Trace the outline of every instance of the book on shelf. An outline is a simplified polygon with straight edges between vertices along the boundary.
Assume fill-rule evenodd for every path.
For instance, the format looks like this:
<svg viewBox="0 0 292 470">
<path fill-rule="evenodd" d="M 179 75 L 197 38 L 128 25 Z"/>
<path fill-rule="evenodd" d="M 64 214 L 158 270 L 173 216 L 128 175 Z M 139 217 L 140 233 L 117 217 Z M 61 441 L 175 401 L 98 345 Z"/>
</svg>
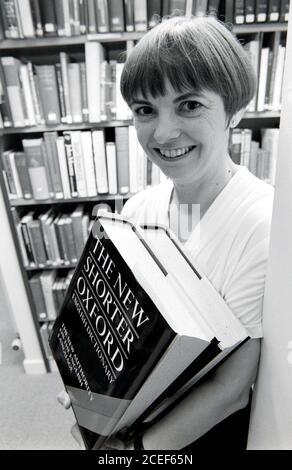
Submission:
<svg viewBox="0 0 292 470">
<path fill-rule="evenodd" d="M 50 346 L 66 388 L 70 396 L 74 413 L 87 448 L 100 448 L 107 437 L 114 433 L 127 431 L 132 434 L 139 428 L 141 420 L 153 412 L 158 415 L 160 407 L 171 406 L 202 377 L 248 339 L 247 332 L 203 274 L 198 271 L 186 254 L 183 247 L 173 235 L 163 227 L 145 226 L 134 226 L 122 217 L 111 214 L 103 214 L 97 218 L 73 276 L 64 301 L 50 338 Z M 171 387 L 172 395 L 166 397 Z"/>
</svg>

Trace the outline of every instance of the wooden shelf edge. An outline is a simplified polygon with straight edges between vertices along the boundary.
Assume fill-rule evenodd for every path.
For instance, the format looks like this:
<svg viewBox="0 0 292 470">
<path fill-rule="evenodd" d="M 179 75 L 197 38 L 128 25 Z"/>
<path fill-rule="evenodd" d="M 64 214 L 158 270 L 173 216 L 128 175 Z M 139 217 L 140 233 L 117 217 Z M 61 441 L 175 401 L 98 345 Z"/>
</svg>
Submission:
<svg viewBox="0 0 292 470">
<path fill-rule="evenodd" d="M 128 126 L 134 123 L 132 120 L 117 120 L 115 121 L 102 121 L 95 123 L 82 123 L 62 124 L 55 126 L 46 126 L 18 127 L 6 127 L 0 129 L 0 135 L 16 134 L 35 133 L 40 133 L 54 131 L 67 131 L 80 130 L 97 129 L 111 127 L 115 127 Z"/>
<path fill-rule="evenodd" d="M 134 193 L 128 193 L 126 194 L 119 194 L 111 195 L 107 194 L 103 195 L 101 194 L 96 196 L 81 198 L 59 199 L 52 199 L 40 200 L 26 199 L 28 200 L 20 199 L 10 200 L 10 206 L 13 207 L 31 206 L 46 205 L 70 203 L 74 204 L 90 202 L 95 202 L 99 203 L 100 202 L 120 200 L 127 199 L 134 195 Z"/>
</svg>

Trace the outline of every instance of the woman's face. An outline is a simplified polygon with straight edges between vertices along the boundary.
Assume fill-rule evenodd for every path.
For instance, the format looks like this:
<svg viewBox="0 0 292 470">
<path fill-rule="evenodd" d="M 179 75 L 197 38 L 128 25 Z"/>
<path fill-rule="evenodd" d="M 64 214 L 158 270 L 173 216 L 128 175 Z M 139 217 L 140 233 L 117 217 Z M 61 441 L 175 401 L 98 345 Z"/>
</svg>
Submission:
<svg viewBox="0 0 292 470">
<path fill-rule="evenodd" d="M 228 143 L 228 129 L 226 125 L 227 121 L 222 98 L 214 92 L 206 90 L 197 94 L 190 90 L 183 93 L 177 93 L 168 83 L 166 95 L 154 98 L 150 95 L 146 100 L 139 94 L 131 104 L 138 138 L 144 150 L 153 163 L 157 164 L 166 176 L 179 183 L 185 183 L 202 182 L 215 176 L 227 155 Z"/>
</svg>

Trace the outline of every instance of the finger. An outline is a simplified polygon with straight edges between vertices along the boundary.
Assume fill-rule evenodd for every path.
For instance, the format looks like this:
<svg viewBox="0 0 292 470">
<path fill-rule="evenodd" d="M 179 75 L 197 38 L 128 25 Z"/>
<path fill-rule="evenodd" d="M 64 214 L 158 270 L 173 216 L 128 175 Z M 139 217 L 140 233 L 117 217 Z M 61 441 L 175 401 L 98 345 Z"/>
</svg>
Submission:
<svg viewBox="0 0 292 470">
<path fill-rule="evenodd" d="M 77 424 L 74 424 L 71 429 L 71 433 L 73 437 L 79 445 L 83 450 L 86 450 L 82 437 Z"/>
<path fill-rule="evenodd" d="M 58 402 L 66 409 L 69 409 L 71 405 L 71 400 L 68 394 L 65 390 L 63 390 L 58 394 L 57 398 Z"/>
<path fill-rule="evenodd" d="M 110 450 L 110 449 L 123 450 L 125 449 L 125 445 L 124 442 L 117 438 L 113 436 L 111 438 L 107 439 L 107 440 L 104 445 L 104 447 Z"/>
</svg>

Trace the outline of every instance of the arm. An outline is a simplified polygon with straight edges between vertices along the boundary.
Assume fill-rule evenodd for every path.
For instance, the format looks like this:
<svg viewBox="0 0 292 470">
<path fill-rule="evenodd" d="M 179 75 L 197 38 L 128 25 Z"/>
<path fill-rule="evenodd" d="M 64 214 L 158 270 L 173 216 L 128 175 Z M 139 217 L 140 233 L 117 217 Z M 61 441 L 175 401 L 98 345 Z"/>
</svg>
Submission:
<svg viewBox="0 0 292 470">
<path fill-rule="evenodd" d="M 181 449 L 200 437 L 213 427 L 231 414 L 246 406 L 248 402 L 250 387 L 255 382 L 260 351 L 260 339 L 251 339 L 235 352 L 222 364 L 216 369 L 210 378 L 195 389 L 169 413 L 144 433 L 143 444 L 145 449 Z"/>
</svg>

